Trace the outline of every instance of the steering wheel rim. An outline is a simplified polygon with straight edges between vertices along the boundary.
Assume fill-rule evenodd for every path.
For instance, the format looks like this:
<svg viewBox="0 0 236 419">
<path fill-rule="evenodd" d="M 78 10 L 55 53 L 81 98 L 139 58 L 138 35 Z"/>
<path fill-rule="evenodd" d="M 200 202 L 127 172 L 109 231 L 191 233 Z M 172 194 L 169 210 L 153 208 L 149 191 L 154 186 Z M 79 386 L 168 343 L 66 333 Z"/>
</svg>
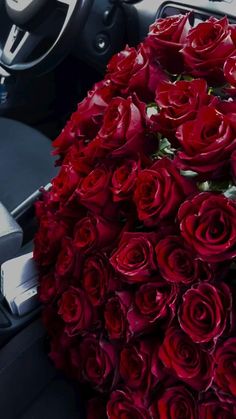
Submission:
<svg viewBox="0 0 236 419">
<path fill-rule="evenodd" d="M 7 6 L 11 0 L 5 0 L 6 12 L 11 27 L 3 46 L 0 50 L 0 66 L 10 73 L 29 72 L 36 74 L 41 74 L 47 72 L 58 64 L 67 55 L 73 44 L 75 37 L 82 29 L 86 22 L 87 17 L 94 0 L 54 0 L 54 4 L 56 8 L 65 7 L 62 25 L 49 47 L 44 51 L 37 58 L 27 61 L 27 56 L 31 55 L 40 43 L 44 41 L 44 36 L 40 31 L 40 24 L 36 31 L 23 26 L 18 26 L 17 24 L 8 13 Z M 39 0 L 28 0 L 32 3 Z M 52 26 L 52 22 L 49 24 Z"/>
</svg>

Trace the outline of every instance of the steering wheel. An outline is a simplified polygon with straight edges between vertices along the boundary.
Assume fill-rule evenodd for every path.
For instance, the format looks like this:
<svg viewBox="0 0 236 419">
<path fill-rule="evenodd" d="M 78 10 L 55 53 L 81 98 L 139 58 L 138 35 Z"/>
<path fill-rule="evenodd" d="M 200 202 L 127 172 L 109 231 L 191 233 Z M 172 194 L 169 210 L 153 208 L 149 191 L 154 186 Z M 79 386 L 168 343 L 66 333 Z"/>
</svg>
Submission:
<svg viewBox="0 0 236 419">
<path fill-rule="evenodd" d="M 10 73 L 15 72 L 22 72 L 29 71 L 38 74 L 47 72 L 62 60 L 72 46 L 75 38 L 86 22 L 89 11 L 92 6 L 93 0 L 5 0 L 0 9 L 0 66 Z"/>
</svg>

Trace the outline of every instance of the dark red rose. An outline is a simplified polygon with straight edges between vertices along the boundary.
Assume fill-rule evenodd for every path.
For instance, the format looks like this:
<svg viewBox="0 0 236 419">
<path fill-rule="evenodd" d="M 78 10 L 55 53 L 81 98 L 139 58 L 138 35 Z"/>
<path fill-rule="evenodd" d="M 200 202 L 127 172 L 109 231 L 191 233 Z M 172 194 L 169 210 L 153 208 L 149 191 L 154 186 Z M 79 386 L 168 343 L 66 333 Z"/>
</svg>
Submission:
<svg viewBox="0 0 236 419">
<path fill-rule="evenodd" d="M 177 283 L 175 284 L 181 283 L 187 285 L 195 282 L 204 281 L 211 281 L 214 277 L 213 269 L 210 264 L 202 261 L 193 254 L 192 249 L 187 246 L 185 241 L 180 236 L 168 236 L 159 242 L 156 247 L 156 254 L 158 267 L 163 278 L 170 282 Z"/>
<path fill-rule="evenodd" d="M 197 408 L 195 400 L 193 395 L 182 385 L 178 385 L 168 388 L 161 393 L 157 393 L 157 396 L 150 409 L 151 418 L 154 419 L 198 419 L 197 412 Z"/>
<path fill-rule="evenodd" d="M 85 155 L 91 158 L 100 158 L 109 155 L 109 157 L 118 157 L 130 155 L 136 155 L 140 152 L 148 152 L 153 145 L 148 137 L 146 137 L 146 105 L 142 102 L 140 102 L 136 96 L 125 99 L 120 97 L 115 97 L 110 103 L 105 113 L 104 117 L 103 124 L 95 140 L 90 143 L 85 151 Z"/>
<path fill-rule="evenodd" d="M 110 261 L 115 270 L 124 276 L 124 280 L 130 283 L 134 283 L 143 282 L 149 279 L 151 275 L 155 272 L 156 268 L 154 260 L 154 251 L 155 233 L 144 233 L 140 232 L 132 233 L 125 232 L 122 236 L 118 248 L 111 258 Z"/>
<path fill-rule="evenodd" d="M 148 36 L 144 42 L 144 44 L 150 46 L 152 49 L 155 57 L 165 69 L 172 73 L 180 73 L 183 69 L 183 59 L 180 51 L 184 45 L 186 40 L 186 37 L 190 27 L 189 22 L 189 14 L 181 15 L 171 16 L 167 18 L 161 18 L 151 25 L 149 31 Z"/>
<path fill-rule="evenodd" d="M 141 100 L 148 102 L 153 100 L 155 96 L 155 89 L 160 82 L 168 79 L 167 75 L 164 72 L 152 58 L 150 54 L 149 49 L 142 44 L 138 48 L 138 49 L 126 47 L 126 49 L 113 56 L 107 67 L 108 71 L 107 78 L 111 80 L 120 90 L 124 94 L 135 92 Z"/>
<path fill-rule="evenodd" d="M 217 287 L 206 283 L 202 283 L 186 291 L 183 297 L 181 305 L 179 309 L 179 320 L 181 328 L 185 331 L 192 340 L 197 343 L 217 342 L 218 338 L 223 334 L 230 318 L 232 306 L 232 299 L 230 291 L 227 285 L 223 283 Z"/>
<path fill-rule="evenodd" d="M 224 75 L 226 80 L 231 86 L 236 87 L 236 55 L 235 55 L 228 57 L 224 65 Z"/>
<path fill-rule="evenodd" d="M 210 262 L 223 262 L 231 259 L 236 256 L 236 203 L 222 195 L 218 195 L 213 193 L 200 193 L 191 200 L 188 200 L 182 204 L 179 210 L 178 217 L 180 224 L 181 234 L 186 241 L 195 251 L 202 260 Z"/>
<path fill-rule="evenodd" d="M 90 251 L 92 249 L 97 248 L 101 250 L 104 247 L 115 240 L 119 234 L 119 227 L 114 222 L 112 223 L 109 222 L 100 217 L 91 215 L 82 219 L 75 225 L 74 234 L 74 244 L 77 250 L 84 252 Z"/>
<path fill-rule="evenodd" d="M 39 228 L 35 236 L 34 243 L 34 258 L 37 263 L 42 266 L 47 266 L 54 263 L 61 246 L 62 239 L 66 236 L 67 232 L 68 226 L 62 221 L 57 220 L 55 216 L 49 214 L 40 218 L 39 223 Z"/>
<path fill-rule="evenodd" d="M 62 247 L 57 259 L 55 270 L 56 274 L 60 277 L 66 277 L 71 274 L 72 270 L 73 270 L 75 259 L 75 251 L 73 243 L 71 239 L 69 238 L 64 238 L 62 242 Z"/>
<path fill-rule="evenodd" d="M 103 208 L 109 205 L 109 200 L 111 200 L 110 184 L 111 176 L 111 170 L 107 169 L 105 165 L 101 165 L 94 168 L 81 182 L 76 191 L 79 201 L 83 205 L 95 214 L 100 214 Z"/>
<path fill-rule="evenodd" d="M 198 391 L 206 391 L 210 386 L 213 380 L 213 366 L 212 357 L 207 352 L 203 352 L 198 345 L 197 345 L 180 329 L 171 327 L 167 330 L 164 341 L 159 350 L 159 357 L 164 366 L 168 369 L 170 373 L 185 382 Z"/>
<path fill-rule="evenodd" d="M 204 179 L 208 180 L 215 177 L 225 176 L 225 172 L 229 169 L 230 159 L 232 153 L 236 148 L 236 114 L 223 114 L 213 107 L 202 107 L 194 121 L 189 121 L 182 125 L 177 131 L 176 135 L 182 149 L 177 154 L 175 161 L 178 167 L 183 170 L 191 170 L 198 173 Z"/>
<path fill-rule="evenodd" d="M 69 378 L 74 379 L 78 379 L 79 371 L 76 365 L 75 366 L 71 357 L 71 353 L 74 349 L 74 347 L 78 346 L 78 341 L 64 333 L 52 339 L 50 347 L 50 351 L 49 356 L 53 362 L 56 368 L 63 371 Z"/>
<path fill-rule="evenodd" d="M 144 222 L 144 224 L 150 227 L 155 225 L 164 219 L 175 216 L 179 206 L 188 195 L 192 194 L 196 190 L 192 183 L 182 176 L 180 174 L 171 160 L 167 158 L 159 160 L 149 169 L 142 170 L 138 175 L 134 196 L 134 200 L 137 207 L 138 215 L 139 219 Z"/>
<path fill-rule="evenodd" d="M 83 139 L 90 140 L 94 138 L 101 127 L 104 113 L 115 92 L 115 88 L 109 80 L 98 82 L 88 94 L 86 98 L 78 105 L 77 111 L 73 113 L 70 120 L 62 132 L 53 143 L 54 148 L 56 149 L 54 154 L 59 154 L 63 156 L 67 153 L 69 147 L 79 141 L 82 142 L 81 150 L 84 146 Z"/>
<path fill-rule="evenodd" d="M 109 262 L 106 258 L 102 253 L 96 253 L 87 257 L 84 263 L 82 274 L 82 285 L 93 306 L 97 306 L 102 305 L 104 301 L 107 294 L 112 288 L 112 282 L 114 282 L 111 269 Z"/>
<path fill-rule="evenodd" d="M 139 390 L 143 391 L 148 394 L 153 388 L 156 385 L 157 379 L 151 372 L 153 351 L 153 346 L 151 342 L 147 341 L 139 341 L 134 344 L 131 344 L 123 348 L 120 354 L 120 364 L 119 369 L 120 375 L 124 382 L 130 389 L 139 391 Z"/>
<path fill-rule="evenodd" d="M 151 118 L 152 122 L 154 122 L 156 129 L 169 139 L 172 139 L 175 135 L 177 128 L 185 122 L 195 119 L 197 112 L 202 106 L 212 104 L 217 102 L 217 98 L 208 94 L 208 87 L 206 81 L 202 79 L 197 79 L 190 81 L 178 81 L 174 83 L 170 83 L 164 82 L 159 85 L 156 91 L 156 102 L 160 110 L 159 113 Z M 176 139 L 174 143 L 176 143 Z"/>
<path fill-rule="evenodd" d="M 135 392 L 131 392 L 127 390 L 117 390 L 112 393 L 109 401 L 107 405 L 107 413 L 108 419 L 122 419 L 120 418 L 129 419 L 150 419 L 150 416 L 148 412 L 144 407 L 140 401 L 137 394 Z"/>
<path fill-rule="evenodd" d="M 114 172 L 112 178 L 112 188 L 113 198 L 114 202 L 118 202 L 130 199 L 132 195 L 136 182 L 138 172 L 140 168 L 140 163 L 134 160 L 125 160 Z"/>
<path fill-rule="evenodd" d="M 218 346 L 220 347 L 216 350 L 215 357 L 215 381 L 217 385 L 222 392 L 236 397 L 236 338 L 230 338 L 223 343 Z"/>
<path fill-rule="evenodd" d="M 61 298 L 58 304 L 58 313 L 66 324 L 65 330 L 69 337 L 81 333 L 83 333 L 87 330 L 89 330 L 93 323 L 94 319 L 94 313 L 93 308 L 86 294 L 83 290 L 71 286 L 68 290 L 63 293 Z"/>
<path fill-rule="evenodd" d="M 130 330 L 132 334 L 136 334 L 145 333 L 153 329 L 158 324 L 164 322 L 165 324 L 173 319 L 176 308 L 177 291 L 176 287 L 169 284 L 163 280 L 157 280 L 154 282 L 142 285 L 135 293 L 133 303 L 127 315 Z"/>
<path fill-rule="evenodd" d="M 114 347 L 112 344 L 95 336 L 91 335 L 87 335 L 82 342 L 80 346 L 80 357 L 83 379 L 93 385 L 96 389 L 101 390 L 105 389 L 106 386 L 110 387 L 114 378 L 117 363 L 116 354 Z"/>
<path fill-rule="evenodd" d="M 78 175 L 70 164 L 66 165 L 64 164 L 61 168 L 59 173 L 58 174 L 52 181 L 52 187 L 49 193 L 50 193 L 50 198 L 53 202 L 57 202 L 61 204 L 67 201 L 73 193 L 75 190 L 78 184 L 79 180 L 79 175 Z"/>
<path fill-rule="evenodd" d="M 57 296 L 57 286 L 55 278 L 53 274 L 54 273 L 49 273 L 44 276 L 40 278 L 40 284 L 38 288 L 38 295 L 39 301 L 43 303 L 43 304 L 47 304 L 48 303 Z"/>
<path fill-rule="evenodd" d="M 220 83 L 224 84 L 223 67 L 226 59 L 235 52 L 236 46 L 236 29 L 234 25 L 230 25 L 226 16 L 220 20 L 212 17 L 208 20 L 199 24 L 194 28 L 189 31 L 184 48 L 183 48 L 182 53 L 187 67 L 194 76 L 199 77 L 207 77 L 210 83 Z"/>
<path fill-rule="evenodd" d="M 205 402 L 199 405 L 199 419 L 233 419 L 236 415 L 236 406 L 233 404 L 229 403 L 221 402 L 218 400 L 213 400 L 211 401 Z"/>
<path fill-rule="evenodd" d="M 105 306 L 104 312 L 105 324 L 108 334 L 111 340 L 128 340 L 130 335 L 127 319 L 127 314 L 131 304 L 132 298 L 131 293 L 124 291 L 122 292 L 116 292 L 116 295 L 108 300 Z"/>
</svg>

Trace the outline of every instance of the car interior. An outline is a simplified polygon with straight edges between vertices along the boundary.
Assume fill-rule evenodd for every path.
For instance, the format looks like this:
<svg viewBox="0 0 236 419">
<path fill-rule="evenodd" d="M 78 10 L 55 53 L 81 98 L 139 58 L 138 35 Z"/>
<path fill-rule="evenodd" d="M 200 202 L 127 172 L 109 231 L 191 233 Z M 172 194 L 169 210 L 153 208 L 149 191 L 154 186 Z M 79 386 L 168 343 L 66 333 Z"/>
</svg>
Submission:
<svg viewBox="0 0 236 419">
<path fill-rule="evenodd" d="M 178 0 L 174 1 L 154 0 L 0 0 L 0 266 L 2 264 L 0 303 L 0 414 L 3 419 L 58 419 L 87 418 L 80 391 L 74 383 L 66 379 L 52 364 L 48 357 L 48 340 L 40 318 L 41 312 L 37 299 L 37 272 L 32 260 L 33 238 L 37 228 L 34 211 L 34 203 L 40 196 L 42 187 L 50 187 L 50 180 L 58 173 L 52 155 L 51 142 L 61 131 L 70 115 L 95 82 L 102 79 L 109 59 L 128 44 L 132 46 L 136 45 L 147 35 L 149 26 L 158 18 L 189 12 L 192 26 L 212 16 L 221 17 L 227 15 L 231 22 L 236 22 L 236 0 Z M 16 299 L 15 291 L 20 277 L 27 275 L 26 268 L 30 271 L 32 288 L 26 292 L 24 300 Z M 20 264 L 24 255 L 28 257 L 24 273 Z M 13 258 L 16 263 L 6 262 Z"/>
</svg>

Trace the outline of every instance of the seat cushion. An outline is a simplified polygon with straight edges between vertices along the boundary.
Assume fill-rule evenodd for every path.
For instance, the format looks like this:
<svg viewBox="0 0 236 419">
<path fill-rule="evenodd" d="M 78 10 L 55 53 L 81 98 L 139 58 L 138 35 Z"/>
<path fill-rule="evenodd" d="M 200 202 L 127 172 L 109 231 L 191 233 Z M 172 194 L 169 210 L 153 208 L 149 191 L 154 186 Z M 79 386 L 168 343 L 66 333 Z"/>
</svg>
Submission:
<svg viewBox="0 0 236 419">
<path fill-rule="evenodd" d="M 10 212 L 15 208 L 41 186 L 45 186 L 56 174 L 57 170 L 54 166 L 54 162 L 51 153 L 51 141 L 41 133 L 34 129 L 20 122 L 5 118 L 0 118 L 0 200 Z"/>
</svg>

